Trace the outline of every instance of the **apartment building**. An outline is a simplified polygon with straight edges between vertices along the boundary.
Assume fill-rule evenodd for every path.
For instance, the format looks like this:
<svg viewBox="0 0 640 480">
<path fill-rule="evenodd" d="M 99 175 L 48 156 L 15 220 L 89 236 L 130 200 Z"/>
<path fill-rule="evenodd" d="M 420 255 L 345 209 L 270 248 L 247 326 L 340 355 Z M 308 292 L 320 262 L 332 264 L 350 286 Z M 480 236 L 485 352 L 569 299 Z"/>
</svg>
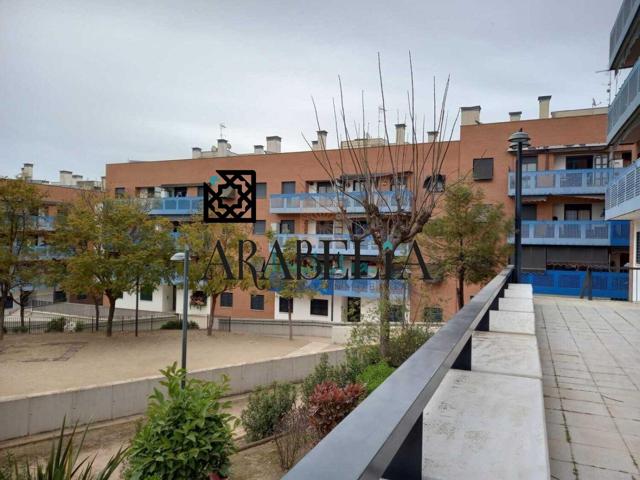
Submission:
<svg viewBox="0 0 640 480">
<path fill-rule="evenodd" d="M 623 0 L 610 34 L 609 67 L 622 77 L 626 77 L 611 103 L 607 129 L 607 142 L 614 148 L 626 147 L 637 153 L 640 142 L 640 0 Z M 607 188 L 605 218 L 610 221 L 626 220 L 631 222 L 630 233 L 630 257 L 628 263 L 630 290 L 630 301 L 640 301 L 640 161 L 634 153 L 635 162 L 624 170 Z"/>
<path fill-rule="evenodd" d="M 504 204 L 506 213 L 513 212 L 515 156 L 507 141 L 510 134 L 522 128 L 532 138 L 532 146 L 525 151 L 523 243 L 525 247 L 524 265 L 536 290 L 543 293 L 578 294 L 587 267 L 597 270 L 604 282 L 594 292 L 596 296 L 627 298 L 627 281 L 617 270 L 628 261 L 628 222 L 607 222 L 604 217 L 605 187 L 638 155 L 635 146 L 607 147 L 607 108 L 550 112 L 550 96 L 538 98 L 540 115 L 533 119 L 523 119 L 520 112 L 505 112 L 505 122 L 482 123 L 480 106 L 462 107 L 459 137 L 448 148 L 441 176 L 437 181 L 439 188 L 464 176 L 483 188 L 488 202 Z M 193 149 L 192 158 L 108 164 L 106 168 L 106 188 L 109 193 L 144 198 L 151 203 L 150 215 L 162 215 L 173 221 L 176 229 L 202 208 L 202 183 L 219 169 L 253 169 L 257 175 L 257 223 L 253 226 L 255 237 L 265 250 L 269 247 L 264 232 L 273 230 L 281 242 L 294 235 L 317 245 L 322 238 L 348 238 L 347 229 L 322 204 L 323 198 L 332 195 L 330 180 L 312 151 L 282 152 L 282 138 L 270 136 L 250 154 L 231 153 L 227 140 L 221 139 L 209 150 Z M 340 281 L 313 299 L 294 299 L 293 317 L 298 320 L 355 321 L 365 316 L 375 303 L 377 288 L 375 283 Z M 273 292 L 234 292 L 222 296 L 216 310 L 219 315 L 237 318 L 286 319 L 286 304 Z M 428 300 L 400 284 L 393 291 L 394 296 L 407 300 L 411 318 L 420 318 L 425 307 L 447 318 L 455 312 L 455 284 L 446 279 L 427 284 Z M 181 311 L 180 290 L 167 284 L 140 297 L 141 308 Z M 363 139 L 339 148 L 367 148 L 387 161 L 383 139 Z M 326 155 L 336 163 L 341 151 L 327 144 L 327 132 L 319 131 L 313 147 L 327 146 Z M 407 143 L 404 125 L 397 125 L 393 149 L 414 148 Z M 383 196 L 395 188 L 391 177 L 382 175 L 377 186 Z M 349 268 L 353 250 L 351 246 L 341 251 L 346 261 L 341 267 Z M 438 132 L 430 132 L 427 143 L 416 145 L 418 149 L 429 148 L 429 142 L 438 141 Z M 123 307 L 133 305 L 135 298 L 126 295 L 120 302 Z M 364 254 L 375 255 L 375 245 L 363 245 Z M 471 286 L 466 293 L 471 297 L 478 289 Z M 351 187 L 356 190 L 358 178 L 353 177 Z M 355 208 L 351 213 L 356 221 L 359 213 Z M 347 310 L 357 313 L 349 317 Z"/>
</svg>

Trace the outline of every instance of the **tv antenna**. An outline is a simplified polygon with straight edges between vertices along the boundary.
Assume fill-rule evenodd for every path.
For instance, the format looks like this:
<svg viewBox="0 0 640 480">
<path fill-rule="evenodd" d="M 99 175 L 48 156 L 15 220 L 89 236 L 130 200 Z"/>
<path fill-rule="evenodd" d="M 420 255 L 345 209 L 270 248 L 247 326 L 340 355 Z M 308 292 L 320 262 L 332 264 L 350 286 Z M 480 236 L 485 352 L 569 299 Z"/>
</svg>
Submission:
<svg viewBox="0 0 640 480">
<path fill-rule="evenodd" d="M 220 123 L 219 125 L 220 133 L 220 139 L 224 139 L 224 130 L 227 128 L 225 124 L 224 123 Z"/>
</svg>

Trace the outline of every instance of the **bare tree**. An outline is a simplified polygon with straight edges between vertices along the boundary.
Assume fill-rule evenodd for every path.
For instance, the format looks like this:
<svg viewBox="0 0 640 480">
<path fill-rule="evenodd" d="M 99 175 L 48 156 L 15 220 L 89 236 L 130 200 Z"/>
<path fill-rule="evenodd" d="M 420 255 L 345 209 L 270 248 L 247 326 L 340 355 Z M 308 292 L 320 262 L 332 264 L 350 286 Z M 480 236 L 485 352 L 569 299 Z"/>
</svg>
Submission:
<svg viewBox="0 0 640 480">
<path fill-rule="evenodd" d="M 433 87 L 433 130 L 439 133 L 440 141 L 425 143 L 425 119 L 420 122 L 416 109 L 416 99 L 412 58 L 409 52 L 410 87 L 407 93 L 407 105 L 410 141 L 392 144 L 390 139 L 381 61 L 378 53 L 378 72 L 383 122 L 383 145 L 375 148 L 367 147 L 368 132 L 366 128 L 365 105 L 362 99 L 362 115 L 360 126 L 349 127 L 353 122 L 346 117 L 342 81 L 339 76 L 339 106 L 333 103 L 333 114 L 338 145 L 345 145 L 336 151 L 328 151 L 325 143 L 313 150 L 315 158 L 331 181 L 336 201 L 330 206 L 354 240 L 361 240 L 370 235 L 377 247 L 376 266 L 380 276 L 380 349 L 383 356 L 388 357 L 390 308 L 390 277 L 384 275 L 385 267 L 393 258 L 399 245 L 410 244 L 431 218 L 442 189 L 438 187 L 442 166 L 450 146 L 458 115 L 450 125 L 445 107 L 450 83 L 447 78 L 438 107 L 435 79 Z M 360 212 L 362 222 L 354 229 L 352 220 L 354 210 Z M 322 130 L 316 105 L 312 98 L 318 130 Z M 389 185 L 389 191 L 380 190 L 383 181 Z"/>
</svg>

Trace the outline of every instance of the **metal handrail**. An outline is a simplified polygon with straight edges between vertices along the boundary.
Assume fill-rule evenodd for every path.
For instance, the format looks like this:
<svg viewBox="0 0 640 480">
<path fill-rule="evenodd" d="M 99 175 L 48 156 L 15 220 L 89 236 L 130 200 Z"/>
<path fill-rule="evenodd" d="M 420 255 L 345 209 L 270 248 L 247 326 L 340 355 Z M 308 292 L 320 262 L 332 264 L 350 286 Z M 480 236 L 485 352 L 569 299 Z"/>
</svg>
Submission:
<svg viewBox="0 0 640 480">
<path fill-rule="evenodd" d="M 284 478 L 288 480 L 365 479 L 422 479 L 422 412 L 450 368 L 471 370 L 471 343 L 473 330 L 488 330 L 489 311 L 496 308 L 498 300 L 508 283 L 514 267 L 510 265 L 493 279 L 431 338 L 408 359 L 295 466 Z"/>
</svg>

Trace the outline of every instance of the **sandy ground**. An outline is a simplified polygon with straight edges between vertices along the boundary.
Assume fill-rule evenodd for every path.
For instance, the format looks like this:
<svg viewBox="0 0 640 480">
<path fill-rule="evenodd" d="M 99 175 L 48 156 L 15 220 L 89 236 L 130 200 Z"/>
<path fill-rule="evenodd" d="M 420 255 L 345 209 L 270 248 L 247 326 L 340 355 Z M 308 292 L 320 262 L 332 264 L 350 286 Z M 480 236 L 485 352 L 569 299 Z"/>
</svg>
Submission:
<svg viewBox="0 0 640 480">
<path fill-rule="evenodd" d="M 141 332 L 137 339 L 132 332 L 116 333 L 109 339 L 101 333 L 60 333 L 8 335 L 0 344 L 0 397 L 35 393 L 114 382 L 159 374 L 160 369 L 180 360 L 180 331 L 159 331 Z M 290 342 L 287 338 L 271 337 L 237 333 L 215 332 L 213 337 L 207 337 L 205 330 L 189 330 L 187 366 L 191 369 L 208 368 L 267 359 L 287 355 L 298 350 L 309 353 L 331 347 L 327 338 L 299 337 Z"/>
</svg>

